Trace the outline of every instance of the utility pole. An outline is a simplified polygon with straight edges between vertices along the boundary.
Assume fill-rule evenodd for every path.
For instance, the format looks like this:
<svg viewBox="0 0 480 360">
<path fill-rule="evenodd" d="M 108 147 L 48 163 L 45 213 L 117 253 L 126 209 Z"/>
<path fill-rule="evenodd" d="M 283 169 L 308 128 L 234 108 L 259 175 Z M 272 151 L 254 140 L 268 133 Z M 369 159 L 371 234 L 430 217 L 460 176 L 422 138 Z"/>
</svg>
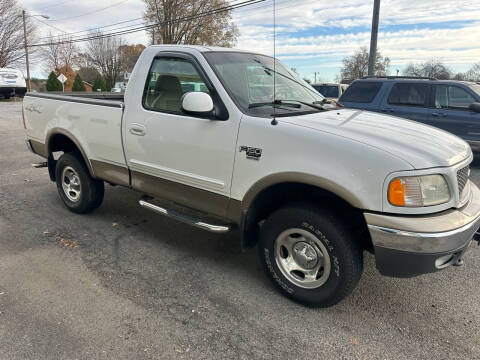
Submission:
<svg viewBox="0 0 480 360">
<path fill-rule="evenodd" d="M 374 0 L 373 18 L 372 21 L 371 39 L 369 57 L 368 72 L 368 76 L 375 76 L 374 69 L 376 59 L 377 47 L 378 30 L 379 24 L 380 0 Z"/>
<path fill-rule="evenodd" d="M 31 91 L 31 84 L 30 73 L 29 64 L 28 45 L 27 40 L 26 21 L 26 14 L 25 10 L 22 10 L 23 25 L 24 31 L 24 39 L 25 49 L 26 61 L 27 77 L 28 87 L 28 91 Z"/>
</svg>

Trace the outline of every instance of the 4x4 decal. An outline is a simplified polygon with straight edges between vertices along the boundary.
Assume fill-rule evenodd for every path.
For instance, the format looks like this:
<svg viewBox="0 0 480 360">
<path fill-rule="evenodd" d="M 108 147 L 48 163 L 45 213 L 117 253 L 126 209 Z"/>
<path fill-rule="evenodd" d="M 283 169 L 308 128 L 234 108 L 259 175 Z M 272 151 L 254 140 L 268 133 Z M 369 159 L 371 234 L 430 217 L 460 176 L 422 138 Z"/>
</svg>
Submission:
<svg viewBox="0 0 480 360">
<path fill-rule="evenodd" d="M 240 147 L 239 151 L 241 152 L 245 151 L 247 160 L 248 159 L 259 160 L 261 157 L 262 153 L 262 149 L 253 147 L 245 146 L 240 146 Z"/>
</svg>

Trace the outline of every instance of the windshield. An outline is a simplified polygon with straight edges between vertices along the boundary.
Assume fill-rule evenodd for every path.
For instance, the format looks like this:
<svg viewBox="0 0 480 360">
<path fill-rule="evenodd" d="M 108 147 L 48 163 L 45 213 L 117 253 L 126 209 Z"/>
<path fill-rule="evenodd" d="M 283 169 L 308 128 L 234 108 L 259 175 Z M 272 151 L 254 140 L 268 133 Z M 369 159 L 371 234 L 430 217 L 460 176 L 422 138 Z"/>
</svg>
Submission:
<svg viewBox="0 0 480 360">
<path fill-rule="evenodd" d="M 324 96 L 330 98 L 338 98 L 339 96 L 339 87 L 335 85 L 312 85 L 314 86 L 312 87 Z"/>
<path fill-rule="evenodd" d="M 240 108 L 245 112 L 258 116 L 272 116 L 274 106 L 276 115 L 298 115 L 302 113 L 322 111 L 321 109 L 310 106 L 307 104 L 320 104 L 324 98 L 307 83 L 296 74 L 288 69 L 277 60 L 275 64 L 275 73 L 274 69 L 274 59 L 267 56 L 247 53 L 233 52 L 210 52 L 204 54 L 224 86 Z M 274 74 L 276 92 L 274 97 Z M 289 106 L 291 102 L 294 106 Z"/>
<path fill-rule="evenodd" d="M 470 85 L 470 87 L 479 97 L 480 95 L 480 85 L 476 84 L 472 84 L 474 85 Z"/>
</svg>

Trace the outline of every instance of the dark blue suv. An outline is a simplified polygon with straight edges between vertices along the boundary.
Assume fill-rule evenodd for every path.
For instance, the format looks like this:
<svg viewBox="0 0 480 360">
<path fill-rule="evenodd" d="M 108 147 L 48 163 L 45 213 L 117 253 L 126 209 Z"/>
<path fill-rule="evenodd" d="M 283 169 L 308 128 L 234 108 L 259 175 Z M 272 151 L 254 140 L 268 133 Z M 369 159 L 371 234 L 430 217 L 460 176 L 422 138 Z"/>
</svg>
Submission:
<svg viewBox="0 0 480 360">
<path fill-rule="evenodd" d="M 339 104 L 345 107 L 361 109 L 407 118 L 440 128 L 456 135 L 467 141 L 475 152 L 480 152 L 480 85 L 470 82 L 431 79 L 426 78 L 390 77 L 368 77 L 353 82 L 343 94 L 339 100 Z"/>
</svg>

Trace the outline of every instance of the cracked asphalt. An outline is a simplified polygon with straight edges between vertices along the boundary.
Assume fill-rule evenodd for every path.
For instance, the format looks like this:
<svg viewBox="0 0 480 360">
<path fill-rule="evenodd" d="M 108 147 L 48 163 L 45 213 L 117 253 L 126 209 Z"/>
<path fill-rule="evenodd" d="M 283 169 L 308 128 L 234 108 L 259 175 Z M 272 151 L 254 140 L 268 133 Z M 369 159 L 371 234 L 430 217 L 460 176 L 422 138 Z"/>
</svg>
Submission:
<svg viewBox="0 0 480 360">
<path fill-rule="evenodd" d="M 241 254 L 235 235 L 213 235 L 159 216 L 137 206 L 139 195 L 127 188 L 107 186 L 104 204 L 93 214 L 77 215 L 69 212 L 62 204 L 54 184 L 49 181 L 46 169 L 33 169 L 30 164 L 41 159 L 25 148 L 20 103 L 0 102 L 0 359 L 331 359 L 480 359 L 480 323 L 479 300 L 480 247 L 472 246 L 465 258 L 465 266 L 411 279 L 383 278 L 375 269 L 373 256 L 366 254 L 364 276 L 353 294 L 337 306 L 327 309 L 309 309 L 288 300 L 277 293 L 264 275 L 255 249 Z M 480 170 L 473 169 L 472 177 L 480 185 Z"/>
</svg>

